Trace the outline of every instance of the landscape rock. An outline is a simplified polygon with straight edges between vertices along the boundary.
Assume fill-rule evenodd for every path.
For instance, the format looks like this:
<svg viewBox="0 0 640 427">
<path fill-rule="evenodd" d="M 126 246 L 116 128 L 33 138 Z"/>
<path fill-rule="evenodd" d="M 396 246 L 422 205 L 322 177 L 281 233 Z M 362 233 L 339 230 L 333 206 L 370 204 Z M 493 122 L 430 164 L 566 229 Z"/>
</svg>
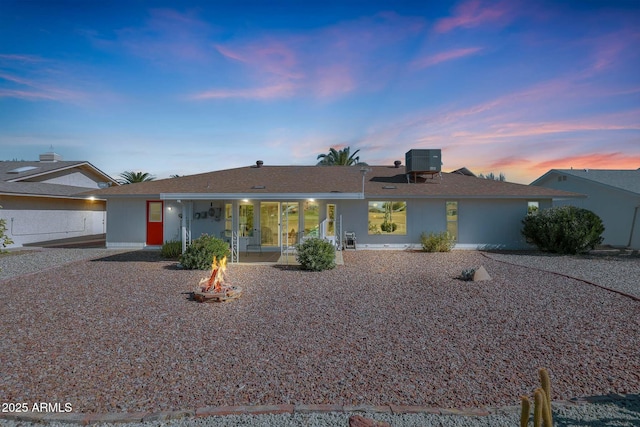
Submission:
<svg viewBox="0 0 640 427">
<path fill-rule="evenodd" d="M 493 279 L 491 277 L 483 266 L 480 266 L 475 272 L 473 277 L 473 281 L 484 281 Z"/>
</svg>

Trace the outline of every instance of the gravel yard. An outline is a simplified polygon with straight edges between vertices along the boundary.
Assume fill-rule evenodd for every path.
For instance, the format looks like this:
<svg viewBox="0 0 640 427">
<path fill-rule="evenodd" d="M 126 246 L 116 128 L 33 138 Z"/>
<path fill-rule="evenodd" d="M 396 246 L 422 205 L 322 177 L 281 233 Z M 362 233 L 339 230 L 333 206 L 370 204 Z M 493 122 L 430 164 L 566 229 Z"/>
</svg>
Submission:
<svg viewBox="0 0 640 427">
<path fill-rule="evenodd" d="M 126 253 L 94 253 L 100 259 L 77 261 L 34 274 L 14 276 L 7 271 L 34 253 L 0 257 L 6 276 L 0 275 L 0 364 L 2 371 L 1 402 L 71 402 L 75 413 L 179 410 L 215 405 L 319 404 L 418 405 L 448 408 L 517 405 L 521 394 L 530 394 L 537 385 L 537 367 L 547 366 L 551 374 L 553 400 L 612 393 L 637 394 L 640 390 L 640 302 L 569 278 L 499 261 L 470 250 L 431 254 L 415 252 L 375 251 L 344 252 L 345 265 L 322 273 L 304 272 L 292 267 L 261 265 L 229 265 L 229 281 L 245 289 L 240 300 L 221 304 L 201 304 L 188 300 L 188 293 L 207 272 L 179 270 L 154 252 L 138 251 Z M 466 282 L 456 279 L 462 269 L 483 265 L 494 279 L 486 282 Z M 638 287 L 640 260 L 625 261 L 624 286 Z M 598 269 L 618 266 L 615 262 L 601 258 Z"/>
</svg>

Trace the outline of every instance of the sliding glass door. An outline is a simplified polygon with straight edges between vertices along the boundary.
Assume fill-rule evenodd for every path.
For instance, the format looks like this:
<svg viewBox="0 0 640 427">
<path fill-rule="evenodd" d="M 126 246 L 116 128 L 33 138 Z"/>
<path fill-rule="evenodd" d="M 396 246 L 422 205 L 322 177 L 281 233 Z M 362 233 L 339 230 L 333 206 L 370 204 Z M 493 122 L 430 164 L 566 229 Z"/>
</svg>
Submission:
<svg viewBox="0 0 640 427">
<path fill-rule="evenodd" d="M 279 239 L 280 227 L 279 223 L 280 219 L 279 208 L 279 202 L 260 202 L 260 218 L 261 242 L 263 246 L 279 246 Z"/>
<path fill-rule="evenodd" d="M 299 231 L 299 202 L 260 202 L 260 223 L 262 246 L 268 246 L 277 247 L 283 244 L 289 246 L 294 245 L 298 243 Z"/>
</svg>

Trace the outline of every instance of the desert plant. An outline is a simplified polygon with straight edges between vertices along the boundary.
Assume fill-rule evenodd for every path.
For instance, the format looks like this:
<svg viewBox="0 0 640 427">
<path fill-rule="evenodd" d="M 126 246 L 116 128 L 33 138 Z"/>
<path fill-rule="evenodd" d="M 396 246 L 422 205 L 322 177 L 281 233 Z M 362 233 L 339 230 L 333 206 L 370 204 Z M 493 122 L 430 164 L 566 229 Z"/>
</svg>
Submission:
<svg viewBox="0 0 640 427">
<path fill-rule="evenodd" d="M 183 254 L 179 258 L 180 264 L 186 269 L 193 269 L 206 270 L 210 269 L 213 257 L 220 259 L 230 254 L 229 246 L 224 240 L 205 234 L 192 241 Z"/>
<path fill-rule="evenodd" d="M 474 275 L 476 271 L 476 268 L 468 268 L 470 269 L 466 269 L 462 270 L 460 277 L 461 280 L 468 281 L 473 280 Z"/>
<path fill-rule="evenodd" d="M 421 243 L 423 251 L 428 252 L 449 252 L 453 248 L 455 244 L 455 239 L 447 232 L 446 231 L 439 233 L 428 233 L 423 232 L 421 235 Z"/>
<path fill-rule="evenodd" d="M 594 248 L 603 241 L 602 233 L 605 229 L 600 218 L 594 213 L 588 210 L 572 206 L 563 206 L 541 210 L 528 214 L 524 219 L 522 233 L 529 243 L 533 243 L 542 251 L 564 254 L 573 254 L 585 252 Z"/>
<path fill-rule="evenodd" d="M 390 233 L 396 231 L 397 227 L 398 227 L 396 223 L 384 221 L 380 226 L 380 227 L 382 231 Z"/>
<path fill-rule="evenodd" d="M 550 382 L 550 378 L 547 369 L 541 368 L 539 371 L 539 375 L 541 386 L 534 391 L 534 427 L 540 427 L 543 425 L 546 427 L 552 427 L 553 425 L 551 401 Z M 528 396 L 521 396 L 521 408 L 520 427 L 528 427 L 529 423 L 530 409 L 530 401 Z"/>
<path fill-rule="evenodd" d="M 335 248 L 331 242 L 318 238 L 310 238 L 295 246 L 297 251 L 296 258 L 304 270 L 318 271 L 332 269 L 336 266 L 335 261 Z"/>
<path fill-rule="evenodd" d="M 173 259 L 177 259 L 181 255 L 182 249 L 182 242 L 178 240 L 173 240 L 169 241 L 166 241 L 163 245 L 161 249 L 161 256 L 164 258 Z"/>
</svg>

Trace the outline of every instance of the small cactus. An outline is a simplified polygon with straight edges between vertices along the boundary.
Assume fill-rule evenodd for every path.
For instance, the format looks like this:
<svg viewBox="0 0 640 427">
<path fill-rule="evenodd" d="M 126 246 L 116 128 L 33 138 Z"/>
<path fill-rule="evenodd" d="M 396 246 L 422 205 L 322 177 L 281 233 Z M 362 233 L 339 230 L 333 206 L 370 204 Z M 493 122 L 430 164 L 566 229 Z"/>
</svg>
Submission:
<svg viewBox="0 0 640 427">
<path fill-rule="evenodd" d="M 521 408 L 520 427 L 528 427 L 528 424 L 530 412 L 530 401 L 528 397 L 526 396 L 521 396 Z"/>
<path fill-rule="evenodd" d="M 545 411 L 544 405 L 545 399 L 544 392 L 541 388 L 537 388 L 534 393 L 534 427 L 542 427 L 543 416 L 543 412 Z"/>
<path fill-rule="evenodd" d="M 546 411 L 545 416 L 545 424 L 549 427 L 553 426 L 552 425 L 551 390 L 549 372 L 544 368 L 539 369 L 539 376 L 546 403 L 545 407 Z"/>
<path fill-rule="evenodd" d="M 548 371 L 544 368 L 539 369 L 539 376 L 541 384 L 534 392 L 534 427 L 553 427 L 550 386 L 550 379 Z M 530 413 L 530 399 L 526 396 L 521 396 L 521 408 L 520 427 L 527 427 Z"/>
</svg>

